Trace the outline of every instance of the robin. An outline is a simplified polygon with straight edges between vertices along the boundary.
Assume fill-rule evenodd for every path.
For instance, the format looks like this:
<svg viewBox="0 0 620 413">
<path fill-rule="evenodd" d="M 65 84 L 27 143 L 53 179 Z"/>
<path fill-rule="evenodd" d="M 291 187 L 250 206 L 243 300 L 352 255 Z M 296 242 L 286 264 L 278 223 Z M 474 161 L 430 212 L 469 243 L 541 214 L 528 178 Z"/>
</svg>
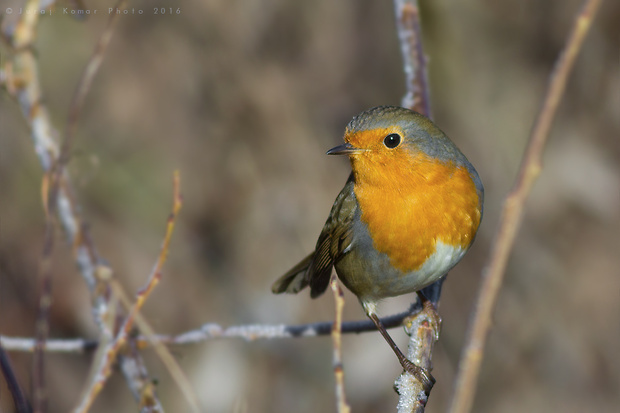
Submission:
<svg viewBox="0 0 620 413">
<path fill-rule="evenodd" d="M 419 291 L 439 280 L 460 261 L 473 242 L 482 217 L 484 189 L 477 171 L 451 140 L 427 117 L 408 109 L 392 106 L 382 106 L 367 110 L 354 117 L 346 127 L 343 144 L 329 150 L 328 155 L 349 155 L 352 171 L 344 187 L 337 197 L 317 242 L 315 250 L 275 282 L 272 288 L 273 293 L 296 293 L 309 286 L 312 299 L 326 291 L 334 267 L 340 280 L 359 300 L 367 315 L 374 323 L 396 354 L 403 368 L 413 374 L 430 390 L 434 382 L 432 375 L 407 359 L 393 341 L 377 315 L 377 304 L 381 299 L 417 292 L 425 306 L 431 304 Z"/>
</svg>

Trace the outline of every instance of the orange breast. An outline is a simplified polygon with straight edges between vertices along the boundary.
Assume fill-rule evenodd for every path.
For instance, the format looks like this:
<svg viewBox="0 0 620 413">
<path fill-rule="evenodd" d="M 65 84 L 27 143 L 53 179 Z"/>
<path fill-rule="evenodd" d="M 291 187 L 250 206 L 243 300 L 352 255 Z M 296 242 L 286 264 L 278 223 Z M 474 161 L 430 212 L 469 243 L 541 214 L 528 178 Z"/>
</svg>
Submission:
<svg viewBox="0 0 620 413">
<path fill-rule="evenodd" d="M 465 167 L 436 161 L 419 152 L 413 159 L 411 154 L 403 152 L 388 162 L 377 164 L 377 160 L 361 155 L 351 160 L 356 179 L 355 192 L 361 211 L 361 218 L 367 225 L 373 241 L 374 248 L 388 256 L 392 265 L 402 271 L 406 272 L 418 270 L 435 250 L 436 241 L 466 249 L 471 245 L 481 219 L 478 194 L 474 183 Z"/>
</svg>

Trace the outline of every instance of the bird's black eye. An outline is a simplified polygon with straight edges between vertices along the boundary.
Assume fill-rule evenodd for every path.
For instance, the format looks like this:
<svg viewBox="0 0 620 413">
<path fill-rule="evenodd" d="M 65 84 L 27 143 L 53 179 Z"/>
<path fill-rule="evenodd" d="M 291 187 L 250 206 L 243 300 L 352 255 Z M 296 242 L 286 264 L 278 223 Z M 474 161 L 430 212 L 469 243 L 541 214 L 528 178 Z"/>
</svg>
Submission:
<svg viewBox="0 0 620 413">
<path fill-rule="evenodd" d="M 401 140 L 401 138 L 399 134 L 393 133 L 394 134 L 390 134 L 385 137 L 383 142 L 386 147 L 391 149 L 395 148 L 400 144 Z"/>
</svg>

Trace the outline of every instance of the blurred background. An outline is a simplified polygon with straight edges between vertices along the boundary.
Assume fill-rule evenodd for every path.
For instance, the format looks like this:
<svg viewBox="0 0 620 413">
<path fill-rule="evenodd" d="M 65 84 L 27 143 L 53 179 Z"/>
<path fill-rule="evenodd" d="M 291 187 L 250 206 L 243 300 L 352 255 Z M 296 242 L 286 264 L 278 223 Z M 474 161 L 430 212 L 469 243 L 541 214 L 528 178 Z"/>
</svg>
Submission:
<svg viewBox="0 0 620 413">
<path fill-rule="evenodd" d="M 392 2 L 364 0 L 293 2 L 285 0 L 131 0 L 128 15 L 121 16 L 111 44 L 83 108 L 70 165 L 76 192 L 97 248 L 130 293 L 142 286 L 157 257 L 171 203 L 173 170 L 180 169 L 184 201 L 162 280 L 143 311 L 159 333 L 177 334 L 211 321 L 225 326 L 254 323 L 293 324 L 333 319 L 333 297 L 273 296 L 270 283 L 310 252 L 350 168 L 346 159 L 327 157 L 324 151 L 341 143 L 344 127 L 353 115 L 372 106 L 399 103 L 405 91 Z M 475 402 L 475 412 L 617 411 L 620 401 L 620 79 L 618 52 L 620 2 L 604 2 L 573 71 L 545 152 L 544 169 L 532 192 L 499 298 Z M 473 302 L 496 230 L 503 200 L 511 187 L 553 64 L 582 1 L 572 0 L 518 0 L 454 2 L 421 1 L 425 51 L 428 56 L 434 121 L 454 140 L 479 171 L 486 189 L 485 216 L 474 247 L 449 276 L 441 299 L 442 333 L 432 359 L 437 380 L 426 411 L 439 413 L 447 408 Z M 267 341 L 218 340 L 173 350 L 209 412 L 299 412 L 336 411 L 330 338 L 323 337 Z M 4 92 L 0 96 L 0 333 L 10 336 L 33 336 L 39 290 L 38 273 L 45 227 L 40 197 L 41 171 L 26 124 L 16 103 Z M 63 3 L 40 21 L 36 46 L 45 101 L 57 130 L 64 131 L 70 100 L 114 1 L 84 2 L 93 13 L 83 22 L 62 14 Z M 354 412 L 394 411 L 398 398 L 392 388 L 401 366 L 378 333 L 344 336 L 343 347 L 347 394 Z M 53 258 L 52 338 L 98 337 L 90 312 L 90 296 L 63 238 L 58 233 Z M 93 355 L 48 355 L 50 412 L 68 411 L 76 405 Z M 186 411 L 188 407 L 173 380 L 150 350 L 144 353 L 166 411 Z M 135 403 L 120 374 L 115 373 L 91 411 L 136 411 Z M 22 386 L 30 388 L 31 354 L 10 353 Z M 407 309 L 413 297 L 386 300 L 381 309 L 383 316 Z M 345 319 L 354 321 L 365 317 L 354 296 L 346 292 Z M 21 0 L 2 0 L 3 27 L 13 23 Z M 4 382 L 0 380 L 0 411 L 13 410 Z M 407 340 L 399 328 L 391 333 L 402 347 Z"/>
</svg>

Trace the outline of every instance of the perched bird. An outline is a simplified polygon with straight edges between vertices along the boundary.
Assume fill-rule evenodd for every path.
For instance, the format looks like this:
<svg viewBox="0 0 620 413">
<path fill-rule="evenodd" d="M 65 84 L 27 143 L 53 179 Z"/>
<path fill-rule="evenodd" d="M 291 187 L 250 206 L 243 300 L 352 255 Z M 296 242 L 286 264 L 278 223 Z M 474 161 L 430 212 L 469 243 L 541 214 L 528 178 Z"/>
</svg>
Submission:
<svg viewBox="0 0 620 413">
<path fill-rule="evenodd" d="M 382 106 L 367 110 L 354 117 L 346 127 L 343 144 L 327 151 L 328 155 L 349 155 L 352 173 L 335 201 L 313 252 L 275 282 L 272 288 L 273 293 L 296 293 L 308 286 L 313 299 L 322 294 L 328 286 L 333 266 L 341 282 L 357 296 L 367 315 L 371 319 L 395 352 L 402 366 L 422 381 L 429 390 L 435 380 L 429 372 L 415 365 L 405 357 L 390 337 L 377 315 L 377 304 L 381 299 L 419 291 L 440 279 L 458 263 L 473 243 L 483 212 L 483 185 L 476 170 L 450 139 L 427 117 L 408 109 L 392 106 Z"/>
</svg>

